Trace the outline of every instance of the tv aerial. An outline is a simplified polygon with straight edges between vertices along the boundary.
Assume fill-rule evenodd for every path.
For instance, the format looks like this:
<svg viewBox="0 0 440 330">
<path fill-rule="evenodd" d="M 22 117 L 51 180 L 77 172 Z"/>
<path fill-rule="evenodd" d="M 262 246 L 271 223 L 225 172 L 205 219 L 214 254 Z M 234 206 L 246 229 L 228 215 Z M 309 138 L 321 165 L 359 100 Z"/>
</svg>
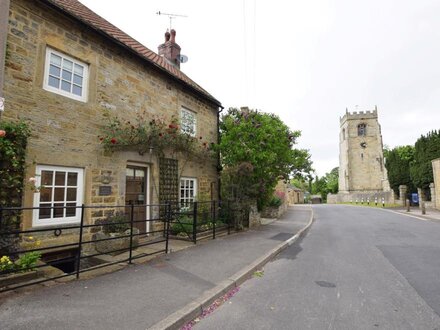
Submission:
<svg viewBox="0 0 440 330">
<path fill-rule="evenodd" d="M 187 15 L 183 15 L 170 13 L 166 13 L 159 11 L 155 14 L 160 15 L 169 16 L 170 26 L 169 28 L 171 31 L 172 27 L 172 20 L 177 18 L 180 17 L 184 17 L 184 18 L 188 17 Z"/>
</svg>

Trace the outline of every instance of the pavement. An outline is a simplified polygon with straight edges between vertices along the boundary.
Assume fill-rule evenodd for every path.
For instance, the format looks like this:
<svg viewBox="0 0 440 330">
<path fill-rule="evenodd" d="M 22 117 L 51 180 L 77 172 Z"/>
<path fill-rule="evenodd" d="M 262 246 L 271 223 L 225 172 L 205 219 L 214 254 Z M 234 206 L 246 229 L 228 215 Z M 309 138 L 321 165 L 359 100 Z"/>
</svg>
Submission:
<svg viewBox="0 0 440 330">
<path fill-rule="evenodd" d="M 65 283 L 58 285 L 10 295 L 0 303 L 0 329 L 91 329 L 177 329 L 198 315 L 215 300 L 253 276 L 255 272 L 294 242 L 311 226 L 313 219 L 313 211 L 310 206 L 295 205 L 289 208 L 283 217 L 258 228 L 200 243 L 190 248 L 159 257 L 143 264 L 132 265 L 116 272 L 93 278 Z"/>
<path fill-rule="evenodd" d="M 422 220 L 440 221 L 440 210 L 433 209 L 429 208 L 425 210 L 427 211 L 423 215 L 422 212 L 420 208 L 418 207 L 411 207 L 409 213 L 406 208 L 394 208 L 386 209 L 391 211 L 409 216 L 420 218 Z"/>
</svg>

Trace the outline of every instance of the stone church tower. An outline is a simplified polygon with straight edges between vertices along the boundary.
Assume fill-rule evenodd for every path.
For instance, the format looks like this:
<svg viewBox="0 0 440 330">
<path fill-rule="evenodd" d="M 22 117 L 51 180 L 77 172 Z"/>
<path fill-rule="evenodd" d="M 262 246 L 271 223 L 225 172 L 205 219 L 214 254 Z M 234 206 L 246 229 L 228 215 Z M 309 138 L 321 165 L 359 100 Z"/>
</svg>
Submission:
<svg viewBox="0 0 440 330">
<path fill-rule="evenodd" d="M 366 201 L 368 199 L 373 202 L 376 198 L 381 201 L 383 197 L 386 202 L 392 202 L 393 196 L 389 184 L 383 156 L 383 147 L 381 131 L 376 107 L 374 111 L 359 112 L 347 113 L 340 119 L 339 170 L 339 192 L 337 196 L 337 202 L 348 202 L 362 199 Z"/>
</svg>

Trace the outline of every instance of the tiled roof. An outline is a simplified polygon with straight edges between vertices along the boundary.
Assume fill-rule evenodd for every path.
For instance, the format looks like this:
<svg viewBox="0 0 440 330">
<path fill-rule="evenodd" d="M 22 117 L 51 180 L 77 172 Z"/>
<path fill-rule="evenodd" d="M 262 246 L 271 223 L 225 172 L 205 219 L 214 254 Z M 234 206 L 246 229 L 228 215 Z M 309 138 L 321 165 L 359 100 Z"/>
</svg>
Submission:
<svg viewBox="0 0 440 330">
<path fill-rule="evenodd" d="M 221 103 L 199 85 L 192 80 L 179 69 L 168 63 L 166 59 L 160 56 L 143 45 L 109 22 L 95 13 L 77 0 L 42 0 L 53 5 L 84 23 L 94 29 L 104 34 L 114 41 L 124 46 L 129 48 L 138 55 L 147 61 L 173 77 L 175 79 L 199 93 L 212 102 L 221 107 Z"/>
</svg>

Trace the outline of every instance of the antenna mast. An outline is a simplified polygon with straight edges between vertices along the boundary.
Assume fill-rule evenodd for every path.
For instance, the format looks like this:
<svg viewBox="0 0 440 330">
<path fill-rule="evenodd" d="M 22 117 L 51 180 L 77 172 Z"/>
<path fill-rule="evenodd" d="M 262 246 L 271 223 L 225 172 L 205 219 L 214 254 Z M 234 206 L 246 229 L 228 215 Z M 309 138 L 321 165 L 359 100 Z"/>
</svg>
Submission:
<svg viewBox="0 0 440 330">
<path fill-rule="evenodd" d="M 159 11 L 155 14 L 160 15 L 164 15 L 169 17 L 170 25 L 169 29 L 171 30 L 172 28 L 172 20 L 177 18 L 178 17 L 185 17 L 185 18 L 189 16 L 184 15 L 168 13 L 164 13 L 164 12 Z"/>
</svg>

